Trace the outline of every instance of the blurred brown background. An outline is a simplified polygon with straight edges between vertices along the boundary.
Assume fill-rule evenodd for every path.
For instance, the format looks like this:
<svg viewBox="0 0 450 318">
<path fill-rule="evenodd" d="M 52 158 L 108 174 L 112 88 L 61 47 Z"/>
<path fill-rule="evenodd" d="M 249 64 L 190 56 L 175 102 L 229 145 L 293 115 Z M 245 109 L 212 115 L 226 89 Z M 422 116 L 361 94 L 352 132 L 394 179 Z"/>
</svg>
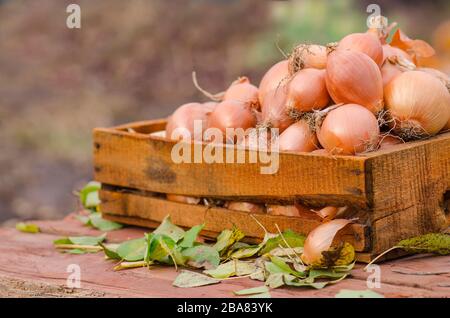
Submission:
<svg viewBox="0 0 450 318">
<path fill-rule="evenodd" d="M 189 0 L 67 0 L 0 0 L 0 222 L 7 220 L 38 218 L 57 218 L 77 208 L 76 199 L 71 193 L 92 178 L 91 155 L 91 129 L 97 126 L 109 126 L 126 122 L 167 116 L 182 103 L 204 99 L 192 86 L 191 71 L 196 70 L 201 84 L 210 91 L 221 91 L 239 75 L 247 75 L 257 85 L 264 71 L 282 56 L 275 43 L 288 52 L 298 42 L 325 43 L 339 40 L 345 33 L 365 31 L 366 27 L 366 6 L 374 1 L 333 1 Z M 450 1 L 384 1 L 376 1 L 391 22 L 396 21 L 412 37 L 422 38 L 432 43 L 438 51 L 438 56 L 429 62 L 449 73 L 450 69 Z M 66 24 L 66 8 L 71 2 L 81 5 L 82 29 L 67 29 Z"/>
</svg>

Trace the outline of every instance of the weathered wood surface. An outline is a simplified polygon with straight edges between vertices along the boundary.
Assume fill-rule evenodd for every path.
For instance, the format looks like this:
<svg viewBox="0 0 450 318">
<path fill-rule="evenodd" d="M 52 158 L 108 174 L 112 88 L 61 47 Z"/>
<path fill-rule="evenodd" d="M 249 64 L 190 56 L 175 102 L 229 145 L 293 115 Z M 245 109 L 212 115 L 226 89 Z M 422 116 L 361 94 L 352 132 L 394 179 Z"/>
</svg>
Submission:
<svg viewBox="0 0 450 318">
<path fill-rule="evenodd" d="M 183 298 L 196 297 L 219 297 L 224 298 L 235 297 L 232 292 L 245 288 L 260 286 L 261 282 L 243 278 L 226 280 L 219 284 L 202 287 L 186 289 L 173 287 L 172 283 L 177 274 L 174 268 L 156 266 L 150 270 L 143 268 L 116 272 L 112 270 L 114 262 L 105 260 L 101 253 L 81 255 L 62 254 L 53 248 L 52 241 L 60 236 L 69 235 L 99 235 L 99 231 L 84 226 L 70 216 L 63 220 L 34 222 L 40 226 L 43 233 L 35 234 L 21 233 L 12 228 L 0 228 L 0 296 L 7 297 L 179 297 Z M 450 297 L 450 257 L 438 257 L 421 255 L 405 258 L 390 262 L 381 265 L 381 288 L 374 290 L 388 297 Z M 342 289 L 367 290 L 366 279 L 369 274 L 364 272 L 361 265 L 357 265 L 356 269 L 352 271 L 352 277 L 320 290 L 301 288 L 282 288 L 270 291 L 273 297 L 332 297 Z M 112 242 L 120 242 L 126 239 L 141 237 L 145 230 L 137 228 L 130 227 L 108 233 L 108 240 Z M 78 264 L 81 269 L 81 289 L 66 288 L 66 281 L 68 277 L 67 268 L 71 264 Z"/>
</svg>

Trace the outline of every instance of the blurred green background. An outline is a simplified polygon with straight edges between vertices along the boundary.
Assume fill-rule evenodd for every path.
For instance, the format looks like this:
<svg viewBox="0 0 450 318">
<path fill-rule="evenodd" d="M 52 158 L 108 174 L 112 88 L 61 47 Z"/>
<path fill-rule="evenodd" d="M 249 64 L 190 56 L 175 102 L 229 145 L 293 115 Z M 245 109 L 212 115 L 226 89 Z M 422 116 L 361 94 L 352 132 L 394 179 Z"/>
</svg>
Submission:
<svg viewBox="0 0 450 318">
<path fill-rule="evenodd" d="M 221 91 L 238 76 L 247 75 L 256 85 L 269 66 L 283 57 L 276 44 L 288 53 L 296 43 L 306 42 L 323 44 L 338 40 L 345 34 L 365 31 L 367 15 L 366 6 L 374 1 L 344 0 L 340 1 L 310 0 L 287 1 L 237 0 L 70 0 L 0 0 L 0 222 L 37 218 L 57 218 L 78 208 L 72 192 L 92 178 L 91 131 L 96 127 L 167 116 L 178 106 L 184 103 L 204 99 L 192 85 L 191 71 L 197 71 L 200 83 L 211 92 Z M 450 4 L 448 0 L 436 1 L 382 1 L 376 2 L 390 22 L 397 21 L 403 30 L 412 37 L 423 38 L 434 45 L 439 54 L 428 63 L 450 73 Z M 82 29 L 68 29 L 66 25 L 66 6 L 74 2 L 81 6 Z"/>
</svg>

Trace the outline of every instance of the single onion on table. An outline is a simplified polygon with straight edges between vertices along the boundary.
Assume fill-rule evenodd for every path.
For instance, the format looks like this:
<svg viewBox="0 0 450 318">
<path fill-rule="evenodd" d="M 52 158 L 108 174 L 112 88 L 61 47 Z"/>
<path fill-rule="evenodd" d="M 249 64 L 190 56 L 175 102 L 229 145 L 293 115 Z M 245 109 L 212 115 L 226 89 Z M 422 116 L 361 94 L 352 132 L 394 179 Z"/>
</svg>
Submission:
<svg viewBox="0 0 450 318">
<path fill-rule="evenodd" d="M 373 60 L 363 53 L 346 50 L 335 50 L 329 54 L 327 63 L 326 76 L 326 85 L 331 97 L 334 102 L 347 104 L 352 103 L 358 104 L 365 107 L 375 114 L 383 109 L 383 84 L 380 70 L 377 64 Z"/>
<path fill-rule="evenodd" d="M 418 139 L 434 135 L 444 128 L 448 121 L 450 116 L 450 95 L 447 89 L 441 81 L 434 76 L 422 71 L 410 71 L 401 74 L 392 80 L 384 92 L 386 105 L 389 115 L 392 119 L 390 125 L 394 132 L 404 140 Z"/>
<path fill-rule="evenodd" d="M 368 110 L 360 105 L 354 104 L 347 104 L 332 110 L 327 114 L 317 132 L 318 139 L 320 143 L 330 154 L 353 155 L 366 152 L 372 150 L 376 147 L 380 132 L 377 118 Z"/>
</svg>

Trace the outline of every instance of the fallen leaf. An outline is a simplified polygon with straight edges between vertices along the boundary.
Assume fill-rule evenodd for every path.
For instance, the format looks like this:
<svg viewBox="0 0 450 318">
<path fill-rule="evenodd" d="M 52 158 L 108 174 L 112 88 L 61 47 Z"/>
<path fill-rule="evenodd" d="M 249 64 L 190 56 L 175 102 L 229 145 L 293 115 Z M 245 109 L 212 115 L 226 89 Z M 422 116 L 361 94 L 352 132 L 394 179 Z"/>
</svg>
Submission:
<svg viewBox="0 0 450 318">
<path fill-rule="evenodd" d="M 95 207 L 97 206 L 92 204 L 96 203 L 100 203 L 98 196 L 98 192 L 101 188 L 101 183 L 95 181 L 91 181 L 85 186 L 80 190 L 79 197 L 82 204 L 85 208 Z M 88 203 L 88 195 L 92 193 L 97 193 L 96 195 L 91 195 L 91 199 L 90 197 Z"/>
<path fill-rule="evenodd" d="M 173 286 L 184 288 L 196 287 L 214 284 L 220 283 L 220 280 L 215 279 L 199 273 L 191 271 L 182 270 L 173 283 Z"/>
<path fill-rule="evenodd" d="M 197 225 L 191 228 L 190 230 L 186 231 L 182 240 L 179 245 L 180 247 L 185 248 L 189 248 L 193 246 L 195 241 L 196 241 L 198 234 L 200 233 L 204 226 L 204 224 L 200 224 L 202 225 Z"/>
<path fill-rule="evenodd" d="M 256 268 L 253 262 L 246 262 L 238 260 L 232 260 L 225 263 L 219 265 L 217 268 L 209 270 L 205 270 L 204 273 L 209 275 L 215 278 L 221 279 L 226 278 L 233 276 L 242 276 L 251 274 L 255 272 Z"/>
<path fill-rule="evenodd" d="M 241 296 L 244 295 L 248 295 L 264 293 L 269 292 L 269 288 L 266 286 L 260 286 L 258 287 L 243 289 L 238 291 L 234 291 L 234 294 L 237 295 Z"/>
<path fill-rule="evenodd" d="M 103 219 L 103 218 L 100 212 L 94 212 L 89 216 L 89 220 L 87 223 L 100 230 L 101 231 L 110 231 L 119 229 L 123 227 L 123 225 L 119 223 L 116 222 Z"/>
<path fill-rule="evenodd" d="M 105 240 L 106 236 L 106 232 L 102 235 L 97 237 L 89 236 L 80 236 L 76 237 L 74 236 L 66 238 L 70 241 L 71 244 L 82 245 L 89 245 L 93 246 L 97 245 Z M 62 243 L 60 244 L 64 244 L 66 243 Z"/>
<path fill-rule="evenodd" d="M 262 293 L 249 296 L 248 298 L 271 298 L 271 294 L 268 292 L 264 292 L 266 293 Z"/>
<path fill-rule="evenodd" d="M 263 255 L 271 251 L 276 248 L 282 247 L 287 248 L 286 242 L 288 243 L 289 247 L 293 248 L 302 247 L 304 246 L 305 236 L 299 234 L 291 230 L 287 230 L 282 233 L 282 236 L 278 235 L 267 240 L 265 245 L 258 254 Z"/>
<path fill-rule="evenodd" d="M 121 258 L 117 252 L 117 248 L 121 245 L 119 244 L 104 244 L 100 243 L 98 244 L 102 247 L 105 254 L 109 259 L 121 259 Z"/>
<path fill-rule="evenodd" d="M 16 229 L 22 232 L 31 233 L 39 233 L 40 231 L 39 227 L 35 224 L 29 223 L 20 222 L 16 224 Z"/>
<path fill-rule="evenodd" d="M 278 288 L 284 285 L 285 285 L 284 280 L 283 278 L 285 274 L 281 273 L 270 273 L 265 282 L 266 285 L 273 289 Z"/>
<path fill-rule="evenodd" d="M 122 259 L 126 261 L 130 261 L 131 262 L 144 260 L 145 253 L 147 248 L 147 241 L 143 238 L 137 238 L 139 239 L 134 239 L 126 241 L 120 244 L 117 249 L 117 253 L 120 257 Z"/>
<path fill-rule="evenodd" d="M 172 223 L 169 215 L 165 217 L 161 223 L 158 228 L 153 231 L 153 234 L 161 234 L 165 235 L 169 237 L 174 241 L 177 242 L 184 237 L 185 233 L 185 231 L 181 228 L 177 226 Z"/>
<path fill-rule="evenodd" d="M 226 252 L 228 248 L 234 244 L 236 242 L 240 240 L 245 236 L 244 233 L 235 227 L 234 226 L 232 230 L 227 229 L 222 231 L 217 238 L 217 240 L 214 246 L 213 247 L 218 251 L 220 255 L 222 255 Z"/>
<path fill-rule="evenodd" d="M 380 294 L 368 289 L 366 290 L 355 290 L 341 289 L 335 296 L 335 298 L 384 298 L 384 296 Z"/>
<path fill-rule="evenodd" d="M 183 256 L 187 258 L 187 264 L 193 267 L 198 268 L 202 268 L 209 269 L 216 268 L 220 262 L 220 258 L 219 254 L 216 249 L 210 246 L 204 245 L 198 245 L 184 250 L 181 252 Z"/>
</svg>

